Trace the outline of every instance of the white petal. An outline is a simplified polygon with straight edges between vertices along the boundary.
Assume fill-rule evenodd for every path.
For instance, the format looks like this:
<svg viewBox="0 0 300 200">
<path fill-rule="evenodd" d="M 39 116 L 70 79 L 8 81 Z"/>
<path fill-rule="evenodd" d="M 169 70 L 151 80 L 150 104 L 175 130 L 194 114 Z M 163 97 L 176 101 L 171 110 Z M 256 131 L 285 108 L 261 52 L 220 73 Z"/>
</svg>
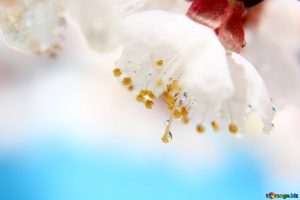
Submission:
<svg viewBox="0 0 300 200">
<path fill-rule="evenodd" d="M 114 39 L 114 33 L 113 29 L 118 22 L 121 16 L 118 11 L 117 4 L 117 0 L 102 0 L 98 1 L 92 0 L 66 0 L 66 8 L 69 13 L 74 21 L 78 24 L 86 39 L 91 48 L 98 51 L 103 51 L 110 50 L 116 47 Z"/>
<path fill-rule="evenodd" d="M 50 50 L 56 46 L 57 46 L 61 36 L 64 29 L 64 20 L 62 15 L 63 9 L 59 1 L 45 0 L 46 1 L 31 0 L 29 1 L 16 1 L 17 3 L 13 5 L 9 6 L 5 6 L 0 8 L 3 15 L 1 17 L 1 24 L 3 35 L 7 43 L 14 48 L 24 52 L 44 52 Z"/>
<path fill-rule="evenodd" d="M 130 82 L 139 93 L 137 95 L 137 101 L 144 104 L 148 108 L 145 102 L 150 99 L 141 91 L 149 90 L 155 93 L 156 97 L 162 97 L 168 109 L 172 113 L 164 135 L 162 139 L 167 142 L 167 137 L 172 119 L 172 114 L 184 108 L 188 110 L 188 115 L 184 116 L 177 115 L 177 119 L 182 119 L 184 123 L 184 117 L 195 118 L 198 123 L 215 123 L 218 128 L 219 111 L 222 102 L 230 98 L 234 91 L 233 83 L 229 73 L 225 49 L 219 41 L 215 33 L 209 28 L 196 23 L 184 15 L 167 13 L 163 11 L 148 11 L 131 15 L 122 21 L 119 32 L 124 45 L 124 49 L 121 57 L 117 64 L 116 70 L 123 73 L 118 73 L 117 77 L 121 78 L 123 84 L 127 87 L 126 80 L 133 80 Z M 179 89 L 172 90 L 173 86 L 173 81 L 177 81 Z M 226 130 L 233 121 L 228 121 L 228 114 L 226 120 Z M 162 80 L 163 85 L 157 85 L 157 80 Z M 157 61 L 162 61 L 162 66 L 158 66 Z M 202 128 L 196 129 L 200 132 L 204 132 Z M 236 133 L 237 127 L 234 131 L 230 130 L 232 133 Z"/>
<path fill-rule="evenodd" d="M 155 0 L 88 0 L 67 0 L 66 6 L 70 14 L 75 21 L 77 21 L 87 40 L 92 49 L 99 51 L 107 51 L 116 48 L 119 42 L 118 37 L 118 33 L 115 29 L 119 22 L 125 17 L 134 13 L 145 10 L 161 9 L 163 10 L 165 9 L 171 11 L 184 13 L 187 8 L 188 4 L 187 2 L 179 0 L 161 0 L 163 1 Z"/>
<path fill-rule="evenodd" d="M 272 121 L 274 116 L 274 112 L 271 100 L 268 92 L 262 79 L 253 66 L 249 62 L 239 55 L 235 53 L 228 54 L 228 65 L 231 72 L 232 78 L 235 84 L 235 91 L 233 96 L 230 101 L 234 101 L 236 103 L 233 105 L 238 105 L 241 107 L 237 110 L 243 111 L 242 107 L 246 108 L 247 104 L 251 105 L 251 107 L 257 111 L 265 126 L 265 131 L 268 132 L 272 127 Z"/>
<path fill-rule="evenodd" d="M 183 15 L 172 14 L 161 11 L 149 11 L 140 13 L 127 17 L 122 23 L 121 29 L 122 39 L 125 43 L 124 53 L 117 66 L 124 66 L 129 61 L 134 62 L 135 59 L 143 58 L 143 54 L 146 56 L 151 54 L 152 58 L 161 58 L 176 57 L 176 62 L 170 66 L 170 71 L 175 71 L 172 73 L 179 74 L 183 72 L 182 81 L 187 90 L 202 98 L 203 100 L 214 101 L 229 97 L 233 89 L 229 73 L 227 67 L 225 51 L 212 30 L 204 26 L 195 23 L 187 17 Z M 149 64 L 149 68 L 153 67 L 153 62 Z"/>
</svg>

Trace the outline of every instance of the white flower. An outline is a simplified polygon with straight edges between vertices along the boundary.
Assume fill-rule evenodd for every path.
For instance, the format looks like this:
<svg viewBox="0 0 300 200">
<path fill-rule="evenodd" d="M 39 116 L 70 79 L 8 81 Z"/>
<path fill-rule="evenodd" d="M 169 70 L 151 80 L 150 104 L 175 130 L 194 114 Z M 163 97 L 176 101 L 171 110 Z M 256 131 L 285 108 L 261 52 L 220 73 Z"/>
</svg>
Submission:
<svg viewBox="0 0 300 200">
<path fill-rule="evenodd" d="M 271 131 L 274 125 L 272 123 L 273 117 L 276 111 L 273 107 L 267 90 L 262 79 L 257 72 L 254 67 L 249 62 L 239 55 L 233 52 L 228 58 L 228 66 L 231 72 L 231 76 L 234 82 L 235 87 L 235 91 L 233 95 L 230 99 L 230 102 L 234 102 L 233 105 L 236 108 L 234 112 L 235 113 L 242 116 L 245 112 L 244 108 L 247 106 L 256 110 L 258 113 L 265 126 L 263 131 L 267 133 Z"/>
<path fill-rule="evenodd" d="M 90 50 L 83 41 L 81 33 L 74 26 L 69 25 L 64 33 L 65 39 L 62 45 L 63 52 L 55 61 L 47 60 L 35 56 L 25 55 L 15 51 L 0 43 L 0 68 L 1 72 L 0 105 L 0 152 L 4 154 L 20 152 L 30 146 L 43 145 L 52 138 L 64 145 L 76 145 L 76 149 L 87 150 L 91 153 L 99 153 L 104 152 L 110 154 L 118 151 L 121 157 L 126 157 L 129 163 L 138 157 L 138 162 L 163 162 L 173 170 L 192 176 L 201 173 L 215 173 L 221 164 L 225 164 L 228 154 L 226 150 L 229 146 L 221 141 L 208 137 L 199 138 L 192 134 L 178 134 L 173 144 L 167 148 L 158 142 L 163 124 L 159 124 L 165 117 L 159 112 L 152 112 L 145 115 L 145 110 L 137 105 L 134 101 L 128 101 L 124 107 L 124 100 L 129 98 L 131 94 L 121 87 L 111 74 L 117 54 L 109 54 L 101 55 Z M 10 73 L 3 73 L 3 68 L 21 70 L 29 76 L 20 73 L 13 80 Z M 134 119 L 124 116 L 140 116 Z M 178 127 L 177 132 L 182 128 L 186 131 L 186 127 Z M 204 166 L 202 160 L 207 160 Z M 10 79 L 10 83 L 3 82 Z M 213 170 L 207 172 L 208 168 Z"/>
<path fill-rule="evenodd" d="M 66 0 L 66 7 L 72 19 L 77 22 L 87 41 L 90 47 L 95 50 L 100 52 L 105 51 L 111 50 L 119 45 L 118 37 L 118 33 L 115 28 L 122 19 L 127 16 L 140 11 L 147 10 L 158 9 L 171 11 L 176 12 L 183 12 L 183 13 L 187 10 L 189 3 L 183 0 Z"/>
<path fill-rule="evenodd" d="M 64 29 L 63 9 L 58 0 L 11 0 L 7 0 L 0 3 L 0 23 L 5 41 L 12 47 L 23 52 L 38 53 L 43 52 L 47 52 L 54 55 L 58 49 L 58 43 Z"/>
<path fill-rule="evenodd" d="M 227 54 L 214 32 L 207 27 L 197 24 L 184 15 L 172 14 L 161 11 L 150 11 L 131 15 L 124 20 L 120 28 L 121 37 L 124 44 L 124 49 L 113 75 L 120 78 L 124 86 L 131 90 L 138 91 L 136 100 L 142 103 L 149 109 L 153 107 L 155 99 L 161 97 L 166 105 L 167 109 L 171 111 L 171 115 L 167 123 L 167 127 L 162 140 L 168 143 L 168 136 L 172 136 L 170 132 L 170 127 L 173 119 L 182 119 L 185 124 L 192 119 L 197 122 L 197 131 L 201 133 L 205 132 L 205 124 L 211 124 L 213 131 L 228 130 L 234 134 L 241 132 L 245 118 L 251 109 L 257 110 L 265 126 L 265 131 L 269 132 L 272 126 L 273 111 L 271 102 L 263 82 L 252 65 L 235 53 Z"/>
</svg>

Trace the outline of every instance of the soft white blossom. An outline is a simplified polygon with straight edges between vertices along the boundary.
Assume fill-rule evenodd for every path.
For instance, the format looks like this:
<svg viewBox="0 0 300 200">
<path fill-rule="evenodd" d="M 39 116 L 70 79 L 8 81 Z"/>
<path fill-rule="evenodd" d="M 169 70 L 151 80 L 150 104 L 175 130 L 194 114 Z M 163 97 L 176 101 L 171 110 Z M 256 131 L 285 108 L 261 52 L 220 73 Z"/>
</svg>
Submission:
<svg viewBox="0 0 300 200">
<path fill-rule="evenodd" d="M 127 16 L 140 11 L 147 10 L 157 9 L 166 10 L 174 12 L 180 12 L 184 13 L 187 9 L 189 4 L 187 1 L 181 0 L 99 0 L 66 0 L 66 7 L 72 19 L 78 24 L 86 39 L 91 48 L 98 51 L 104 51 L 111 50 L 119 45 L 118 37 L 118 33 L 116 27 L 123 18 Z"/>
<path fill-rule="evenodd" d="M 64 28 L 63 8 L 59 0 L 7 0 L 0 3 L 0 23 L 4 39 L 11 47 L 24 52 L 34 53 L 47 52 L 54 55 L 58 49 L 59 44 Z"/>
<path fill-rule="evenodd" d="M 184 15 L 167 13 L 162 11 L 148 11 L 129 16 L 123 21 L 119 31 L 124 45 L 122 55 L 113 74 L 121 80 L 122 84 L 130 90 L 137 91 L 136 101 L 143 103 L 149 109 L 153 107 L 155 99 L 162 96 L 167 108 L 171 111 L 163 141 L 168 142 L 168 135 L 172 136 L 170 128 L 173 119 L 182 119 L 184 123 L 188 123 L 191 119 L 197 123 L 197 131 L 201 133 L 205 131 L 205 124 L 210 123 L 214 131 L 227 130 L 234 134 L 242 131 L 244 120 L 252 109 L 257 110 L 265 126 L 265 131 L 269 132 L 272 127 L 273 110 L 270 98 L 262 80 L 252 65 L 235 53 L 227 53 L 212 30 L 205 26 L 197 24 Z"/>
</svg>

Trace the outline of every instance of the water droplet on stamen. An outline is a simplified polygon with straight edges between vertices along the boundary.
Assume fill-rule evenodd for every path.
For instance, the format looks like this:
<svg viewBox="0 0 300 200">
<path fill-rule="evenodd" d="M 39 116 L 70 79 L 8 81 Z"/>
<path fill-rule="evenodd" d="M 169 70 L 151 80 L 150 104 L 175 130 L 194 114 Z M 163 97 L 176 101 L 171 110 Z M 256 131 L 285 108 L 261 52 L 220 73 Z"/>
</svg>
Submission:
<svg viewBox="0 0 300 200">
<path fill-rule="evenodd" d="M 173 138 L 173 136 L 171 132 L 169 132 L 168 137 L 171 141 Z"/>
<path fill-rule="evenodd" d="M 166 125 L 164 126 L 168 126 L 170 121 L 168 120 L 166 120 L 164 124 Z"/>
<path fill-rule="evenodd" d="M 263 132 L 266 134 L 269 134 L 275 127 L 276 126 L 272 123 L 268 125 L 263 128 Z"/>
</svg>

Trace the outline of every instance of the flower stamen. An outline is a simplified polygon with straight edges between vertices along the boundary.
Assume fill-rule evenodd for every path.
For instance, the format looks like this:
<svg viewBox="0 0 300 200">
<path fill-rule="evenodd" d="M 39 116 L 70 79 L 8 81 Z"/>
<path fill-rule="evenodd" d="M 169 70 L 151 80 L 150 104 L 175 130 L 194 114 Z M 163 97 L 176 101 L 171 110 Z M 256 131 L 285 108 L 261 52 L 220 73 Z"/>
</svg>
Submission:
<svg viewBox="0 0 300 200">
<path fill-rule="evenodd" d="M 211 124 L 211 126 L 212 128 L 215 133 L 219 132 L 220 128 L 217 122 L 216 121 L 212 121 Z"/>
<path fill-rule="evenodd" d="M 160 59 L 156 61 L 156 65 L 158 68 L 162 68 L 163 67 L 165 62 L 164 61 L 163 59 Z"/>
<path fill-rule="evenodd" d="M 128 86 L 132 85 L 132 79 L 129 77 L 125 77 L 124 79 L 123 77 L 122 83 L 124 86 Z"/>
<path fill-rule="evenodd" d="M 116 77 L 120 77 L 122 75 L 122 71 L 118 68 L 115 68 L 113 71 L 114 76 Z"/>
<path fill-rule="evenodd" d="M 238 126 L 236 124 L 232 123 L 230 123 L 228 127 L 228 128 L 230 132 L 230 133 L 235 134 L 239 133 L 238 132 Z"/>
<path fill-rule="evenodd" d="M 196 127 L 197 132 L 201 134 L 202 134 L 206 131 L 205 127 L 201 124 L 198 124 Z"/>
<path fill-rule="evenodd" d="M 177 108 L 178 105 L 180 101 L 183 94 L 181 91 L 180 91 L 178 95 L 177 96 L 175 103 L 173 107 L 172 112 L 169 118 L 167 126 L 164 134 L 162 138 L 162 141 L 165 143 L 169 143 L 168 135 L 169 135 L 172 122 L 174 118 L 174 114 L 173 114 Z"/>
</svg>

